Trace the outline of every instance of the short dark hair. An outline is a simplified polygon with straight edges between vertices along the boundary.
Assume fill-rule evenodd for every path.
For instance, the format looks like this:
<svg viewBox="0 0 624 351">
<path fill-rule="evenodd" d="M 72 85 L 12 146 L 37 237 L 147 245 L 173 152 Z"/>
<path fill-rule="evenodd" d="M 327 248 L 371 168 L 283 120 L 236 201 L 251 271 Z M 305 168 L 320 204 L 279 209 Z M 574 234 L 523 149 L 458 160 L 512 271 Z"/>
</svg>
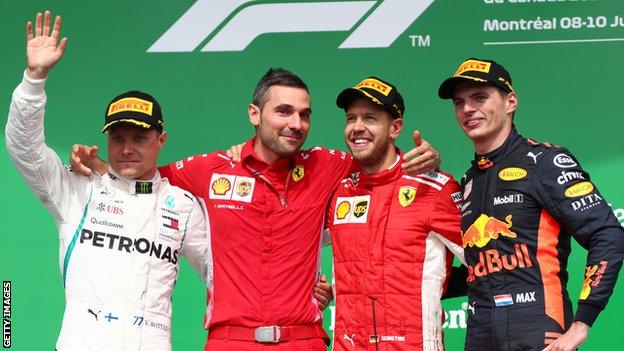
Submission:
<svg viewBox="0 0 624 351">
<path fill-rule="evenodd" d="M 304 89 L 309 94 L 308 87 L 302 79 L 294 73 L 288 70 L 281 68 L 270 68 L 267 72 L 260 80 L 257 85 L 253 94 L 252 103 L 262 109 L 268 98 L 268 94 L 269 88 L 275 85 L 282 86 Z"/>
</svg>

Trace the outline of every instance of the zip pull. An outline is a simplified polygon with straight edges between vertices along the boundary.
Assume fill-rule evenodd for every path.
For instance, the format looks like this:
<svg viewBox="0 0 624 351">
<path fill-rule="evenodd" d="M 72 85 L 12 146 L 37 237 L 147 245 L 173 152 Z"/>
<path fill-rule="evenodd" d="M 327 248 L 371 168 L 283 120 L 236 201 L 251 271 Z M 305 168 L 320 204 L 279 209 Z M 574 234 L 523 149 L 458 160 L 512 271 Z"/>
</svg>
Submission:
<svg viewBox="0 0 624 351">
<path fill-rule="evenodd" d="M 379 337 L 377 333 L 376 324 L 375 300 L 375 298 L 370 296 L 369 296 L 369 298 L 371 301 L 372 310 L 373 326 L 373 335 L 369 335 L 369 343 L 374 343 L 375 345 L 375 351 L 379 351 L 378 347 L 379 345 Z"/>
</svg>

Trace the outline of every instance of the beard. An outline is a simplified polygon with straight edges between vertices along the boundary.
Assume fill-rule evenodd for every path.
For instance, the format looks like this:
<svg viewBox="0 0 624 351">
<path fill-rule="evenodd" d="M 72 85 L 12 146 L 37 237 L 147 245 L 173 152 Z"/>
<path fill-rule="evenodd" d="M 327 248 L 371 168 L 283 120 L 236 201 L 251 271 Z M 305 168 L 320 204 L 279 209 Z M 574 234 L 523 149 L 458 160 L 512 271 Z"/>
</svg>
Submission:
<svg viewBox="0 0 624 351">
<path fill-rule="evenodd" d="M 287 157 L 291 157 L 299 151 L 305 140 L 305 136 L 300 132 L 295 132 L 288 130 L 283 130 L 274 134 L 262 132 L 261 129 L 258 134 L 258 137 L 262 143 L 264 145 L 271 150 L 281 158 Z M 294 136 L 302 138 L 298 142 L 294 143 L 290 143 L 279 139 L 280 136 Z"/>
<path fill-rule="evenodd" d="M 372 167 L 376 166 L 385 161 L 386 154 L 387 154 L 390 147 L 388 140 L 381 140 L 377 139 L 373 144 L 372 148 L 368 150 L 357 150 L 354 152 L 352 148 L 351 152 L 354 160 L 358 162 L 363 166 L 368 167 Z"/>
</svg>

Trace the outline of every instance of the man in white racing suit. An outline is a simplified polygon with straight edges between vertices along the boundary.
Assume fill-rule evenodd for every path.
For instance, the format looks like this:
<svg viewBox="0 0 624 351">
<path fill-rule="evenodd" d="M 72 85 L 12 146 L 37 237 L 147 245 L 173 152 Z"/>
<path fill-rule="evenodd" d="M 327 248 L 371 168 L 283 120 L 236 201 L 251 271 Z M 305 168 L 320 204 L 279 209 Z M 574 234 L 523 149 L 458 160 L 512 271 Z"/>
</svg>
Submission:
<svg viewBox="0 0 624 351">
<path fill-rule="evenodd" d="M 166 139 L 160 107 L 157 101 L 150 95 L 136 91 L 127 92 L 113 99 L 107 108 L 103 132 L 107 133 L 110 164 L 108 173 L 100 177 L 94 173 L 89 177 L 79 176 L 63 165 L 56 153 L 44 144 L 44 110 L 46 103 L 44 86 L 48 71 L 59 61 L 66 46 L 66 37 L 59 41 L 61 19 L 58 15 L 50 28 L 50 12 L 37 14 L 34 34 L 32 24 L 27 22 L 27 49 L 28 65 L 22 81 L 14 91 L 6 128 L 6 144 L 12 160 L 32 190 L 53 215 L 59 229 L 60 249 L 59 262 L 65 289 L 66 305 L 60 334 L 56 346 L 57 351 L 120 350 L 171 351 L 171 295 L 177 276 L 180 255 L 184 255 L 209 283 L 213 274 L 207 272 L 208 248 L 206 217 L 199 203 L 190 193 L 169 184 L 167 178 L 161 178 L 156 168 L 157 157 Z"/>
</svg>

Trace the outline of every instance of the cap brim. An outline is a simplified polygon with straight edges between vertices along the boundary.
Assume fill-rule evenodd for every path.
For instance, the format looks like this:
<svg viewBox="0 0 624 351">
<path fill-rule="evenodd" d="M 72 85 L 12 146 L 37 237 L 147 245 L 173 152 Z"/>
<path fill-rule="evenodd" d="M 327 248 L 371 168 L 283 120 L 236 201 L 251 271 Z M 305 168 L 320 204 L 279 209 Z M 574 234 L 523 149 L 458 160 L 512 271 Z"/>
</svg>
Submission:
<svg viewBox="0 0 624 351">
<path fill-rule="evenodd" d="M 107 130 L 112 126 L 119 123 L 127 123 L 135 125 L 142 127 L 146 129 L 156 129 L 156 127 L 146 122 L 134 119 L 126 118 L 119 118 L 121 119 L 114 120 L 108 123 L 103 127 L 102 132 L 103 133 Z"/>
<path fill-rule="evenodd" d="M 487 80 L 481 78 L 468 76 L 456 76 L 446 79 L 440 86 L 438 92 L 438 96 L 442 99 L 449 99 L 453 98 L 453 95 L 458 84 L 463 82 L 470 81 L 488 84 Z"/>
<path fill-rule="evenodd" d="M 354 101 L 355 99 L 363 97 L 368 98 L 366 94 L 360 90 L 355 88 L 347 88 L 342 91 L 337 97 L 336 104 L 338 107 L 346 110 L 350 103 Z"/>
</svg>

